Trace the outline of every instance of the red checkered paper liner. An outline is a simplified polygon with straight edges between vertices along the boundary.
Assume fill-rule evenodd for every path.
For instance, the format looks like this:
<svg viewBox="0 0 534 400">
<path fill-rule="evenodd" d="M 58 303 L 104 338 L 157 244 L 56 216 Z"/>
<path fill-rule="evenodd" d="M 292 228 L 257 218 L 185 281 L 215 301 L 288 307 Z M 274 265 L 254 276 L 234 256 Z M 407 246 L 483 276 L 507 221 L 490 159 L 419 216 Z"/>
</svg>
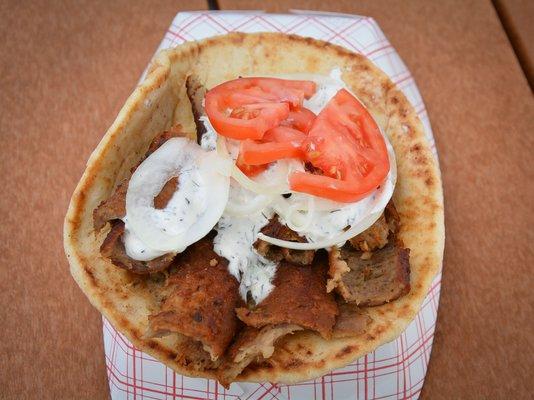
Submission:
<svg viewBox="0 0 534 400">
<path fill-rule="evenodd" d="M 435 279 L 415 319 L 397 339 L 380 347 L 343 368 L 335 370 L 318 379 L 292 385 L 276 385 L 268 383 L 233 383 L 228 391 L 212 379 L 191 378 L 177 374 L 163 364 L 137 349 L 105 319 L 103 325 L 106 363 L 112 399 L 242 399 L 338 399 L 417 399 L 421 391 L 430 356 L 438 308 L 441 278 L 441 273 Z M 259 12 L 185 12 L 177 14 L 166 34 L 158 50 L 177 46 L 183 42 L 197 40 L 234 31 L 248 32 L 275 31 L 316 38 L 342 46 L 368 57 L 392 79 L 412 103 L 423 123 L 426 135 L 437 159 L 431 128 L 422 98 L 410 73 L 373 18 L 349 15 L 296 12 L 292 14 L 278 15 Z"/>
</svg>

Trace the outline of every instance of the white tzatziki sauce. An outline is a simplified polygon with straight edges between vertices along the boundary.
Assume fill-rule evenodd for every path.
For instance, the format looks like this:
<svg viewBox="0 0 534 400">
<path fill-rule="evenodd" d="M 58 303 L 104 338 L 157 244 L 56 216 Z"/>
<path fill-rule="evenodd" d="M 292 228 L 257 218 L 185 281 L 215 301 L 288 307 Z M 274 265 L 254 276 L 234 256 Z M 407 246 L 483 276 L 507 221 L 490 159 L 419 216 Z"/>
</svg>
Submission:
<svg viewBox="0 0 534 400">
<path fill-rule="evenodd" d="M 214 251 L 219 255 L 229 260 L 229 270 L 240 282 L 240 293 L 245 300 L 248 292 L 257 304 L 269 294 L 273 287 L 272 282 L 276 272 L 276 264 L 258 254 L 252 245 L 257 239 L 257 235 L 275 213 L 279 214 L 280 222 L 287 223 L 280 211 L 298 203 L 305 203 L 309 197 L 313 197 L 319 208 L 327 208 L 328 210 L 315 209 L 311 223 L 304 230 L 297 232 L 311 242 L 317 242 L 338 236 L 349 226 L 360 220 L 369 214 L 379 199 L 390 198 L 393 191 L 394 181 L 389 174 L 385 183 L 370 196 L 355 203 L 340 203 L 300 193 L 294 193 L 286 199 L 278 194 L 279 200 L 273 202 L 253 214 L 237 217 L 226 210 L 215 229 L 218 233 L 214 241 Z M 329 76 L 307 75 L 282 75 L 281 78 L 294 79 L 308 79 L 317 82 L 317 92 L 309 99 L 304 101 L 304 106 L 317 114 L 324 108 L 329 101 L 340 89 L 347 88 L 341 78 L 341 69 L 334 69 Z M 242 187 L 232 179 L 229 199 L 229 203 L 250 203 L 258 195 Z M 202 139 L 202 145 L 213 149 L 217 135 L 207 117 L 201 117 L 207 130 Z M 225 139 L 233 159 L 237 158 L 238 147 L 234 141 Z M 260 175 L 255 181 L 270 182 Z M 263 174 L 268 175 L 272 171 L 268 170 Z"/>
<path fill-rule="evenodd" d="M 246 301 L 248 292 L 256 304 L 262 301 L 273 288 L 272 280 L 276 271 L 276 264 L 258 254 L 253 246 L 259 232 L 269 221 L 273 214 L 271 210 L 267 209 L 258 211 L 247 216 L 239 217 L 224 214 L 215 228 L 218 233 L 214 240 L 214 251 L 229 261 L 229 272 L 240 281 L 240 294 Z M 230 192 L 230 201 L 238 202 L 249 201 L 254 198 L 255 194 L 243 188 L 235 182 L 232 182 Z"/>
<path fill-rule="evenodd" d="M 317 92 L 309 99 L 304 101 L 303 106 L 309 109 L 317 115 L 337 92 L 343 88 L 347 88 L 341 77 L 341 70 L 336 68 L 331 72 L 329 76 L 319 77 L 312 75 L 309 78 L 305 76 L 299 79 L 310 79 L 317 83 Z"/>
<path fill-rule="evenodd" d="M 309 243 L 320 242 L 338 237 L 350 226 L 357 224 L 371 213 L 382 212 L 392 195 L 396 179 L 396 168 L 391 168 L 385 182 L 369 196 L 355 203 L 340 203 L 302 193 L 292 192 L 288 199 L 280 194 L 258 194 L 244 187 L 234 179 L 230 179 L 228 198 L 223 204 L 226 208 L 213 228 L 218 232 L 214 240 L 214 250 L 218 255 L 227 259 L 229 272 L 240 282 L 240 294 L 245 301 L 250 297 L 258 304 L 271 292 L 277 264 L 258 254 L 253 246 L 261 230 L 276 213 L 279 217 L 280 222 L 287 225 L 306 238 Z M 329 76 L 305 74 L 278 75 L 281 78 L 314 80 L 317 84 L 317 92 L 309 99 L 304 101 L 304 106 L 317 115 L 340 89 L 347 88 L 341 77 L 341 69 L 334 69 Z M 127 255 L 138 260 L 149 260 L 165 254 L 165 249 L 149 246 L 131 230 L 128 215 L 124 220 L 126 224 L 124 239 Z M 288 186 L 287 177 L 289 170 L 303 169 L 302 164 L 293 160 L 281 160 L 274 164 L 253 180 L 267 188 L 275 181 L 285 180 L 284 184 Z M 206 129 L 201 139 L 201 147 L 204 152 L 216 152 L 218 136 L 207 117 L 202 115 L 201 119 Z M 239 141 L 224 139 L 229 156 L 235 161 L 239 151 Z M 198 200 L 201 204 L 208 200 L 212 195 L 208 189 Z M 385 137 L 390 153 L 390 161 L 394 167 L 395 162 L 391 147 Z M 235 205 L 241 205 L 240 212 L 236 214 Z M 190 211 L 188 207 L 183 211 Z"/>
<path fill-rule="evenodd" d="M 125 224 L 125 229 L 122 238 L 125 248 L 126 254 L 131 258 L 135 260 L 144 261 L 149 261 L 166 254 L 166 251 L 156 250 L 151 248 L 145 244 L 142 240 L 137 237 L 133 231 L 129 228 L 127 216 L 122 219 Z"/>
<path fill-rule="evenodd" d="M 186 138 L 171 138 L 144 160 L 136 169 L 130 179 L 126 196 L 125 234 L 123 239 L 127 255 L 134 259 L 147 261 L 166 253 L 182 252 L 189 245 L 199 240 L 212 230 L 219 220 L 226 206 L 228 199 L 230 182 L 229 175 L 231 164 L 230 160 L 221 158 L 216 151 L 205 151 L 196 143 Z M 159 194 L 166 183 L 173 177 L 178 177 L 178 186 L 163 209 L 155 209 L 154 198 Z"/>
</svg>

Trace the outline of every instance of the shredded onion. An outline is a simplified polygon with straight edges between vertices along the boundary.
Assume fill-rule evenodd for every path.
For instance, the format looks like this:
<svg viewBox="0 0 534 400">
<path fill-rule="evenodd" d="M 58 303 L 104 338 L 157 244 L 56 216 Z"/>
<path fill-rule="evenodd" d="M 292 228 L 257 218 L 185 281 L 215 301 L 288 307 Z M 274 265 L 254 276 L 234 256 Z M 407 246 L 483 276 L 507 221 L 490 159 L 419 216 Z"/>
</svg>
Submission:
<svg viewBox="0 0 534 400">
<path fill-rule="evenodd" d="M 217 153 L 221 156 L 229 156 L 229 151 L 226 145 L 226 142 L 224 138 L 217 134 L 216 147 Z"/>
<path fill-rule="evenodd" d="M 221 217 L 227 202 L 230 183 L 229 177 L 224 172 L 229 172 L 228 159 L 222 159 L 215 151 L 207 152 L 203 151 L 198 144 L 185 138 L 171 138 L 141 163 L 131 177 L 126 197 L 126 213 L 129 227 L 142 242 L 152 249 L 162 251 L 172 251 L 181 252 L 190 244 L 196 242 L 208 233 Z M 155 209 L 154 199 L 168 180 L 176 176 L 180 177 L 178 188 L 164 209 Z"/>
<path fill-rule="evenodd" d="M 232 176 L 240 185 L 249 190 L 256 193 L 260 194 L 269 195 L 282 194 L 288 192 L 289 188 L 287 183 L 278 184 L 274 185 L 265 185 L 257 182 L 253 180 L 248 177 L 234 164 L 232 171 Z"/>
<path fill-rule="evenodd" d="M 288 177 L 291 172 L 299 169 L 303 169 L 301 163 L 295 160 L 280 160 L 272 165 L 255 180 L 250 178 L 239 169 L 235 163 L 232 168 L 231 175 L 241 186 L 250 191 L 258 194 L 272 196 L 292 192 L 289 188 Z M 225 138 L 219 135 L 217 141 L 217 151 L 219 154 L 229 156 L 229 152 Z"/>
<path fill-rule="evenodd" d="M 309 228 L 318 212 L 343 210 L 347 203 L 341 203 L 289 190 L 288 177 L 291 172 L 290 168 L 283 169 L 283 163 L 277 162 L 278 172 L 283 174 L 276 180 L 264 173 L 254 180 L 249 178 L 234 164 L 231 175 L 241 186 L 259 195 L 249 204 L 241 205 L 229 204 L 228 211 L 235 211 L 242 215 L 250 210 L 258 211 L 265 200 L 265 206 L 269 204 L 267 198 L 274 199 L 278 194 L 291 193 L 307 197 L 308 201 L 289 205 L 283 200 L 274 202 L 273 206 L 278 215 L 283 218 L 286 225 L 293 230 L 302 234 Z M 329 247 L 340 244 L 369 228 L 379 218 L 390 199 L 390 193 L 384 194 L 384 190 L 389 188 L 388 192 L 392 193 L 397 177 L 395 154 L 386 136 L 379 126 L 379 128 L 386 143 L 390 162 L 390 170 L 384 184 L 389 186 L 378 189 L 378 199 L 367 206 L 366 216 L 358 221 L 352 221 L 349 228 L 332 238 L 305 243 L 299 243 L 282 240 L 268 236 L 260 232 L 258 238 L 275 245 L 291 249 L 302 250 L 309 250 Z M 328 84 L 342 83 L 340 70 L 336 70 L 328 80 Z M 217 147 L 223 149 L 224 139 L 218 142 Z M 302 211 L 307 212 L 304 216 Z M 263 178 L 264 182 L 259 181 Z"/>
<path fill-rule="evenodd" d="M 280 247 L 297 250 L 314 250 L 328 248 L 342 243 L 362 232 L 374 224 L 383 212 L 378 212 L 371 214 L 362 220 L 357 224 L 353 225 L 350 229 L 333 238 L 311 243 L 305 243 L 286 241 L 268 236 L 260 232 L 257 238 Z"/>
<path fill-rule="evenodd" d="M 273 206 L 277 214 L 282 217 L 286 225 L 295 232 L 302 232 L 309 228 L 309 227 L 312 222 L 315 215 L 315 204 L 316 198 L 308 194 L 306 203 L 303 202 L 297 203 L 287 206 L 287 202 L 284 198 L 280 200 Z M 301 211 L 305 211 L 306 215 L 302 216 Z"/>
<path fill-rule="evenodd" d="M 377 203 L 373 205 L 369 211 L 369 215 L 356 223 L 351 225 L 349 229 L 332 238 L 314 242 L 302 243 L 283 240 L 268 236 L 260 232 L 258 238 L 274 245 L 290 249 L 301 250 L 313 250 L 330 247 L 341 244 L 357 235 L 372 226 L 380 216 L 390 199 L 390 196 L 382 196 Z M 390 164 L 390 169 L 384 185 L 391 184 L 394 188 L 397 178 L 397 171 L 395 155 L 393 148 L 385 136 L 384 137 L 389 156 Z M 303 232 L 305 228 L 289 225 L 292 224 L 291 218 L 292 206 L 287 207 L 284 211 L 284 206 L 280 207 L 280 202 L 277 208 L 277 213 L 281 214 L 286 220 L 287 226 L 298 232 Z M 337 206 L 336 202 L 330 202 L 329 200 L 323 201 L 325 199 L 315 199 L 321 201 L 323 209 L 327 210 L 329 206 L 342 208 Z M 316 206 L 308 203 L 308 211 Z M 303 209 L 304 205 L 301 204 L 298 209 Z M 308 222 L 311 223 L 311 218 Z M 300 230 L 294 229 L 299 228 Z"/>
<path fill-rule="evenodd" d="M 250 215 L 262 210 L 267 206 L 273 201 L 273 196 L 263 195 L 256 195 L 253 199 L 242 204 L 238 204 L 229 200 L 227 204 L 225 209 L 225 213 L 233 216 L 240 217 Z"/>
</svg>

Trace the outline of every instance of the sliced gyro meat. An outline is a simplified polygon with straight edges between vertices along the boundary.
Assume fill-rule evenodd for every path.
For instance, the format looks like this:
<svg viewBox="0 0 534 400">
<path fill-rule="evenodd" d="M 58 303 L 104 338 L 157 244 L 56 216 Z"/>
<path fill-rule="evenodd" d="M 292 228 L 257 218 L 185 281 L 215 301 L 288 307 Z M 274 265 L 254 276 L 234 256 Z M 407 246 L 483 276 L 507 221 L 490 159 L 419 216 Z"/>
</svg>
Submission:
<svg viewBox="0 0 534 400">
<path fill-rule="evenodd" d="M 201 83 L 197 75 L 191 74 L 186 79 L 186 92 L 191 104 L 192 110 L 193 115 L 197 133 L 197 143 L 200 144 L 201 143 L 202 135 L 206 132 L 206 128 L 203 123 L 200 119 L 201 116 L 205 114 L 204 110 L 203 101 L 205 96 L 206 90 L 205 86 Z"/>
<path fill-rule="evenodd" d="M 213 360 L 217 360 L 225 351 L 235 334 L 239 323 L 234 310 L 243 304 L 238 292 L 238 282 L 227 270 L 228 262 L 213 251 L 213 238 L 207 237 L 192 245 L 184 252 L 177 257 L 176 262 L 180 267 L 167 280 L 166 284 L 169 294 L 162 304 L 159 312 L 149 317 L 150 328 L 154 335 L 164 335 L 170 333 L 178 333 L 201 342 L 204 348 L 210 355 Z"/>
<path fill-rule="evenodd" d="M 391 240 L 385 247 L 372 253 L 369 259 L 363 253 L 347 245 L 340 249 L 335 248 L 330 251 L 330 274 L 336 276 L 336 291 L 348 302 L 353 302 L 360 306 L 378 306 L 394 300 L 408 293 L 410 289 L 410 276 L 409 249 L 403 248 L 401 242 Z"/>
<path fill-rule="evenodd" d="M 267 325 L 290 324 L 295 324 L 307 329 L 314 330 L 326 338 L 331 337 L 332 331 L 338 312 L 338 308 L 333 295 L 325 292 L 327 263 L 322 257 L 317 257 L 312 266 L 298 266 L 284 261 L 280 263 L 273 283 L 275 287 L 265 300 L 252 309 L 242 307 L 236 310 L 238 316 L 245 324 L 257 328 L 261 328 Z"/>
<path fill-rule="evenodd" d="M 360 234 L 349 240 L 354 248 L 366 252 L 371 252 L 384 247 L 388 242 L 388 238 L 390 234 L 394 234 L 398 231 L 399 225 L 399 216 L 392 202 L 390 202 L 386 207 L 383 214 L 380 217 L 373 225 Z"/>
<path fill-rule="evenodd" d="M 229 385 L 251 362 L 270 358 L 275 349 L 275 344 L 277 340 L 287 335 L 303 329 L 302 327 L 292 324 L 281 324 L 277 325 L 267 325 L 260 329 L 247 327 L 241 331 L 232 345 L 228 350 L 225 362 L 224 361 L 219 369 L 218 379 L 224 385 Z"/>
<path fill-rule="evenodd" d="M 354 304 L 348 303 L 338 304 L 339 310 L 339 315 L 337 316 L 336 323 L 333 330 L 333 337 L 336 338 L 353 337 L 365 333 L 367 327 L 371 322 L 372 320 L 366 312 Z"/>
<path fill-rule="evenodd" d="M 263 256 L 273 261 L 278 262 L 282 260 L 301 265 L 310 265 L 313 261 L 315 254 L 315 250 L 297 250 L 289 249 L 273 245 L 260 239 L 259 239 L 253 244 L 257 252 Z M 298 242 L 302 243 L 306 242 L 306 239 L 285 225 L 281 224 L 277 217 L 273 217 L 266 226 L 262 228 L 261 232 L 268 236 L 283 240 Z"/>
<path fill-rule="evenodd" d="M 176 253 L 168 253 L 148 261 L 141 261 L 133 259 L 127 255 L 124 245 L 123 240 L 125 229 L 125 225 L 122 220 L 126 214 L 126 196 L 129 180 L 125 179 L 115 190 L 110 197 L 102 202 L 93 212 L 93 218 L 95 230 L 100 231 L 109 221 L 111 225 L 111 229 L 101 246 L 100 251 L 103 256 L 110 259 L 113 264 L 137 274 L 144 274 L 158 272 L 167 268 L 171 263 Z M 178 178 L 171 178 L 163 187 L 161 191 L 154 199 L 154 206 L 161 209 L 165 207 L 172 197 L 178 186 Z M 170 138 L 182 135 L 179 125 L 158 135 L 154 138 L 145 154 L 145 159 Z"/>
<path fill-rule="evenodd" d="M 136 274 L 145 274 L 158 272 L 167 269 L 172 262 L 175 256 L 175 253 L 168 253 L 149 261 L 141 261 L 132 259 L 127 254 L 123 242 L 121 238 L 124 234 L 125 226 L 121 220 L 114 220 L 111 222 L 112 228 L 104 240 L 100 248 L 100 253 L 105 257 L 110 259 L 113 264 Z"/>
</svg>

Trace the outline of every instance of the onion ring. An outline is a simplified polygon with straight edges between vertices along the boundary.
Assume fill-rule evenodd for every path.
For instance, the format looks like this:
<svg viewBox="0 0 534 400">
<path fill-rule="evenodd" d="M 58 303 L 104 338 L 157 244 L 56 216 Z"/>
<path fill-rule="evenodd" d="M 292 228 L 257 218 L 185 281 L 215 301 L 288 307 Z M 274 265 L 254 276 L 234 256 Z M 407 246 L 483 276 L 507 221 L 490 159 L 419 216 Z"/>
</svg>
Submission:
<svg viewBox="0 0 534 400">
<path fill-rule="evenodd" d="M 152 249 L 162 251 L 182 252 L 189 244 L 196 242 L 204 236 L 216 225 L 222 214 L 228 200 L 230 181 L 228 175 L 230 167 L 228 159 L 221 158 L 216 151 L 204 152 L 199 145 L 186 138 L 172 138 L 167 141 L 139 165 L 130 180 L 126 198 L 126 213 L 129 227 L 142 242 Z M 178 177 L 178 188 L 164 209 L 155 209 L 154 199 L 168 180 L 173 177 Z"/>
</svg>

